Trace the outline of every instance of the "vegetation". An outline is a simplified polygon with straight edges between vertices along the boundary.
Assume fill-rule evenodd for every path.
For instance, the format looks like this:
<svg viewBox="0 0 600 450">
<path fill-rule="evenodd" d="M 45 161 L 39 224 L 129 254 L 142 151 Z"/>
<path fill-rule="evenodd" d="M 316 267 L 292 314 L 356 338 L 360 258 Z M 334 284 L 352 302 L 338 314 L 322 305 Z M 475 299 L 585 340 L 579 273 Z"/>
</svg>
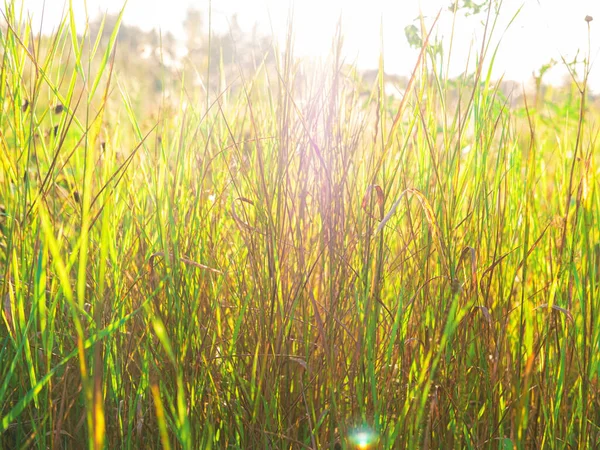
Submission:
<svg viewBox="0 0 600 450">
<path fill-rule="evenodd" d="M 265 47 L 264 57 L 226 58 L 209 44 L 174 69 L 165 64 L 165 52 L 153 52 L 155 60 L 135 63 L 135 50 L 118 37 L 121 15 L 77 31 L 69 12 L 53 36 L 38 36 L 13 1 L 5 6 L 0 73 L 0 299 L 0 448 L 7 448 L 436 448 L 594 448 L 600 444 L 600 242 L 598 180 L 598 101 L 588 93 L 589 57 L 572 67 L 572 83 L 555 92 L 536 81 L 536 95 L 506 94 L 490 76 L 495 48 L 490 46 L 499 4 L 478 5 L 488 36 L 476 58 L 475 71 L 450 80 L 442 63 L 445 50 L 424 25 L 407 28 L 422 50 L 400 99 L 390 95 L 382 61 L 372 84 L 341 60 L 341 37 L 334 43 L 331 58 L 323 65 L 293 59 L 293 31 L 283 48 Z M 442 14 L 464 14 L 458 6 Z"/>
</svg>

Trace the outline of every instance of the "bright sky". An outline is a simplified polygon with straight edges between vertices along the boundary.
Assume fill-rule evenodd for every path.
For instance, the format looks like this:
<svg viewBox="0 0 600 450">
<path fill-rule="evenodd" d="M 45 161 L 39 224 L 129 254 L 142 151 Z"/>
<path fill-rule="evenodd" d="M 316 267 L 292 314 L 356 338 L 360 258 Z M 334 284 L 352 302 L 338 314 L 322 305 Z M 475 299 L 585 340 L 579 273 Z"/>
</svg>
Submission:
<svg viewBox="0 0 600 450">
<path fill-rule="evenodd" d="M 211 0 L 213 28 L 224 31 L 228 26 L 228 18 L 236 12 L 242 29 L 250 30 L 255 22 L 263 32 L 283 41 L 286 31 L 290 8 L 294 10 L 295 53 L 299 56 L 326 56 L 329 51 L 338 20 L 342 20 L 345 54 L 348 62 L 356 62 L 360 68 L 376 68 L 381 44 L 382 26 L 386 72 L 407 75 L 411 71 L 418 53 L 408 46 L 404 33 L 405 26 L 412 23 L 421 11 L 428 19 L 429 25 L 440 9 L 444 8 L 438 29 L 438 35 L 447 50 L 453 17 L 447 10 L 452 0 L 320 0 Z M 578 50 L 582 56 L 588 51 L 588 27 L 584 19 L 588 14 L 595 19 L 590 23 L 591 39 L 591 60 L 595 62 L 590 79 L 591 88 L 600 93 L 600 28 L 600 0 L 504 0 L 495 35 L 499 39 L 516 12 L 522 9 L 504 35 L 494 65 L 494 76 L 526 83 L 531 81 L 531 74 L 553 58 L 560 62 L 562 57 L 571 62 Z M 154 27 L 173 32 L 177 37 L 184 38 L 182 25 L 187 9 L 191 6 L 207 12 L 210 0 L 129 0 L 123 21 L 148 29 Z M 464 72 L 465 62 L 471 48 L 478 49 L 483 32 L 484 14 L 465 18 L 461 13 L 457 18 L 450 70 L 452 76 Z M 44 22 L 46 31 L 54 27 L 62 14 L 64 0 L 45 0 Z M 87 0 L 87 10 L 91 17 L 101 11 L 117 12 L 122 6 L 124 0 Z M 39 23 L 44 0 L 23 0 L 23 4 L 34 15 L 34 23 Z M 72 0 L 79 23 L 85 23 L 85 0 Z M 562 68 L 555 68 L 545 77 L 548 82 L 559 83 L 567 71 Z"/>
</svg>

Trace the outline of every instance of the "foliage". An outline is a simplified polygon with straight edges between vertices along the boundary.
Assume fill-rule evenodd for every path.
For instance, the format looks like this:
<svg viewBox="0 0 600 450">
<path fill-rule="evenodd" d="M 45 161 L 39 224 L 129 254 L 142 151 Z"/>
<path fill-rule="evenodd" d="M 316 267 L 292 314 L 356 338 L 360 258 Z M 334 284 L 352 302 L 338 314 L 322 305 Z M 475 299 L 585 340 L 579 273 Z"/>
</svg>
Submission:
<svg viewBox="0 0 600 450">
<path fill-rule="evenodd" d="M 589 67 L 563 91 L 537 89 L 535 102 L 491 80 L 480 53 L 475 70 L 451 81 L 429 55 L 430 32 L 421 34 L 422 51 L 400 99 L 388 95 L 383 60 L 373 83 L 343 62 L 338 47 L 322 68 L 293 59 L 292 32 L 284 49 L 250 60 L 207 57 L 226 41 L 218 39 L 174 71 L 159 58 L 140 63 L 133 50 L 140 40 L 162 39 L 155 34 L 139 35 L 121 25 L 121 15 L 76 30 L 69 12 L 52 37 L 35 36 L 13 2 L 8 4 L 1 36 L 0 102 L 0 448 L 375 448 L 595 448 L 600 440 L 599 352 L 600 244 L 598 181 L 598 102 L 586 91 Z M 156 90 L 146 88 L 156 72 L 161 83 Z M 190 82 L 192 72 L 203 84 Z"/>
</svg>

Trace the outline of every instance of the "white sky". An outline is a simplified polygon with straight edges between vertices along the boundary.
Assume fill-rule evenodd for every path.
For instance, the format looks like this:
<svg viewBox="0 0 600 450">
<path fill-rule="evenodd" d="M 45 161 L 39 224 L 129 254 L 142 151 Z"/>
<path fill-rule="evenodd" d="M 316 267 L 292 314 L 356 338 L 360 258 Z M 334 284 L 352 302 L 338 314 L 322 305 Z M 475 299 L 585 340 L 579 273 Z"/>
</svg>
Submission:
<svg viewBox="0 0 600 450">
<path fill-rule="evenodd" d="M 430 21 L 444 7 L 437 33 L 447 51 L 453 15 L 446 10 L 452 0 L 289 0 L 212 0 L 212 19 L 214 29 L 224 31 L 228 28 L 228 18 L 236 12 L 242 29 L 250 30 L 256 22 L 262 31 L 283 41 L 287 28 L 290 6 L 294 11 L 295 55 L 300 56 L 327 56 L 338 21 L 341 15 L 344 38 L 344 52 L 348 62 L 356 62 L 360 68 L 376 68 L 381 44 L 380 30 L 383 24 L 383 40 L 386 72 L 408 75 L 411 71 L 418 52 L 409 48 L 404 33 L 405 26 L 412 23 L 421 11 Z M 570 61 L 580 49 L 582 55 L 586 54 L 588 42 L 588 28 L 584 18 L 589 15 L 596 19 L 590 23 L 591 37 L 591 60 L 595 63 L 590 78 L 590 85 L 596 92 L 600 91 L 600 24 L 600 0 L 504 0 L 495 36 L 499 38 L 517 10 L 522 6 L 521 12 L 504 35 L 494 65 L 494 76 L 526 83 L 531 81 L 531 74 L 552 58 L 560 62 L 561 56 Z M 173 32 L 177 37 L 184 38 L 182 23 L 189 6 L 208 12 L 209 0 L 129 0 L 125 11 L 124 22 L 147 29 L 154 27 Z M 462 72 L 471 46 L 478 50 L 483 32 L 483 14 L 466 18 L 460 13 L 456 24 L 450 71 L 452 76 Z M 46 30 L 51 30 L 62 16 L 65 0 L 23 0 L 23 4 L 33 15 L 35 24 L 40 22 L 42 7 L 45 3 L 44 21 Z M 87 10 L 92 17 L 100 11 L 116 12 L 123 6 L 123 0 L 87 0 Z M 78 22 L 83 27 L 85 16 L 84 0 L 72 0 Z M 559 84 L 566 72 L 562 67 L 549 72 L 545 80 Z"/>
</svg>

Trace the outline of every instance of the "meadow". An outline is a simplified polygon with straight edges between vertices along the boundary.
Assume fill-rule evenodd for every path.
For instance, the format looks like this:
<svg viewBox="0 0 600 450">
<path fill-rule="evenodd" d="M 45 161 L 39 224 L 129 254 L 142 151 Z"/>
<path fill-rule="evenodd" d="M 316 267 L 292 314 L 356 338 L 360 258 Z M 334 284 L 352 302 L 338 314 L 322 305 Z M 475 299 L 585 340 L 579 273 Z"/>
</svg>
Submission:
<svg viewBox="0 0 600 450">
<path fill-rule="evenodd" d="M 446 48 L 435 40 L 435 24 L 423 21 L 411 38 L 421 47 L 411 77 L 392 89 L 383 59 L 370 79 L 341 58 L 342 35 L 333 43 L 330 58 L 320 63 L 293 58 L 293 25 L 287 40 L 244 62 L 209 50 L 195 63 L 173 72 L 165 62 L 159 35 L 153 70 L 142 69 L 119 38 L 122 16 L 96 22 L 97 28 L 77 29 L 71 10 L 51 36 L 41 36 L 16 2 L 6 2 L 0 37 L 0 449 L 118 448 L 363 449 L 467 449 L 596 448 L 600 443 L 600 244 L 598 178 L 600 98 L 589 92 L 590 56 L 583 52 L 563 88 L 546 87 L 540 70 L 535 90 L 511 89 L 490 76 L 494 57 L 498 1 L 481 11 L 487 39 L 473 51 L 472 70 L 451 79 L 445 70 Z M 581 26 L 592 30 L 594 22 L 581 17 Z"/>
</svg>

